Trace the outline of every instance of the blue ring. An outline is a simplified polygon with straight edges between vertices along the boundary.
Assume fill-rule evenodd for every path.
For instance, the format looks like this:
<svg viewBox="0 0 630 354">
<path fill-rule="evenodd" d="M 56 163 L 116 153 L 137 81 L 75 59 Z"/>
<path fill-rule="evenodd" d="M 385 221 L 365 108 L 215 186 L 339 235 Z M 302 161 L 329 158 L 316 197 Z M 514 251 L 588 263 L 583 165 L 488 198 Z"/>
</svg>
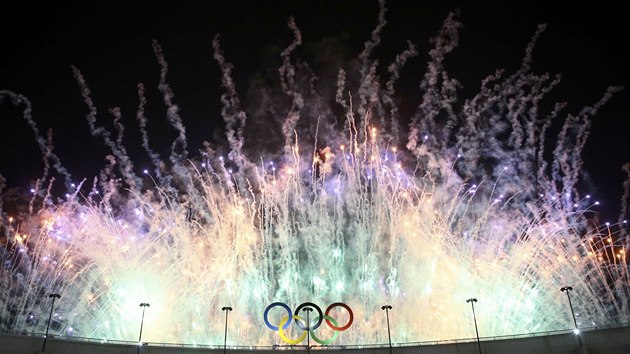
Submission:
<svg viewBox="0 0 630 354">
<path fill-rule="evenodd" d="M 273 326 L 268 320 L 268 313 L 271 308 L 278 306 L 282 307 L 287 311 L 288 315 L 288 319 L 284 325 L 282 327 L 283 331 L 287 329 L 291 323 L 293 319 L 293 316 L 291 310 L 287 304 L 280 302 L 274 302 L 267 306 L 267 307 L 264 312 L 263 318 L 266 325 L 271 329 L 275 331 L 276 331 L 280 328 L 277 326 Z"/>
</svg>

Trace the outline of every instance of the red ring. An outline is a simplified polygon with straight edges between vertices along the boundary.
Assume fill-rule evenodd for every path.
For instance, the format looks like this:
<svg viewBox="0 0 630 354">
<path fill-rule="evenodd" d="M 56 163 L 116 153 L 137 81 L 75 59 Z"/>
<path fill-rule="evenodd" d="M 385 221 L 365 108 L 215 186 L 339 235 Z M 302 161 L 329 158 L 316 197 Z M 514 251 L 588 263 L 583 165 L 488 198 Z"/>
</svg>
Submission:
<svg viewBox="0 0 630 354">
<path fill-rule="evenodd" d="M 351 308 L 346 304 L 341 302 L 337 302 L 328 306 L 328 307 L 325 312 L 325 316 L 329 316 L 330 311 L 335 307 L 340 306 L 344 308 L 348 311 L 349 317 L 349 319 L 347 323 L 343 326 L 336 326 L 331 323 L 327 318 L 326 321 L 327 325 L 334 330 L 341 331 L 348 329 L 353 322 L 354 317 Z"/>
</svg>

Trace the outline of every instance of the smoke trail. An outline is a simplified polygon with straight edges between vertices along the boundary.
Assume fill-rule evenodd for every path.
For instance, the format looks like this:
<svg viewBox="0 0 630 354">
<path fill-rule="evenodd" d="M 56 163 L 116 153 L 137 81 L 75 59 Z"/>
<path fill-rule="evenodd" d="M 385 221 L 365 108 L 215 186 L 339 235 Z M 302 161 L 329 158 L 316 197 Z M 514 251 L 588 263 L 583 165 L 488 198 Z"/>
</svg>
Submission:
<svg viewBox="0 0 630 354">
<path fill-rule="evenodd" d="M 247 117 L 246 113 L 241 108 L 240 100 L 232 78 L 232 73 L 233 65 L 226 60 L 220 47 L 219 36 L 217 33 L 212 42 L 214 53 L 213 57 L 219 65 L 222 72 L 222 77 L 221 82 L 226 91 L 221 97 L 221 102 L 223 106 L 221 113 L 223 118 L 226 123 L 226 134 L 230 147 L 229 158 L 235 162 L 241 169 L 246 165 L 242 151 L 244 143 L 243 132 Z"/>
<path fill-rule="evenodd" d="M 122 141 L 124 134 L 124 127 L 120 122 L 122 118 L 121 111 L 119 107 L 114 107 L 109 109 L 110 114 L 114 117 L 113 124 L 118 133 L 117 136 L 116 140 L 116 144 L 121 151 L 126 151 L 126 150 L 122 142 Z"/>
<path fill-rule="evenodd" d="M 164 165 L 160 158 L 159 154 L 152 150 L 149 144 L 149 140 L 147 128 L 147 119 L 145 115 L 145 107 L 146 103 L 145 90 L 143 83 L 139 83 L 137 86 L 138 97 L 139 101 L 136 117 L 138 121 L 142 142 L 142 146 L 154 165 L 156 175 L 162 186 L 166 187 L 170 185 L 170 179 L 166 178 L 166 179 L 161 175 L 164 168 Z"/>
<path fill-rule="evenodd" d="M 407 41 L 409 47 L 401 53 L 397 55 L 393 63 L 390 64 L 387 69 L 390 74 L 390 79 L 385 83 L 386 90 L 383 91 L 383 98 L 382 98 L 384 105 L 389 106 L 390 112 L 390 121 L 389 125 L 395 146 L 399 144 L 400 134 L 398 125 L 400 120 L 399 118 L 398 105 L 394 102 L 395 90 L 394 85 L 400 77 L 400 71 L 408 60 L 418 55 L 417 47 L 410 41 Z"/>
<path fill-rule="evenodd" d="M 420 86 L 424 93 L 422 97 L 422 101 L 416 112 L 411 119 L 410 128 L 410 132 L 408 137 L 407 148 L 418 158 L 427 158 L 431 160 L 430 164 L 435 166 L 436 162 L 429 156 L 427 148 L 432 149 L 437 143 L 435 135 L 436 131 L 436 119 L 438 115 L 445 107 L 441 104 L 443 95 L 440 86 L 440 77 L 444 87 L 451 87 L 454 83 L 443 80 L 447 78 L 443 68 L 443 62 L 446 54 L 450 52 L 458 45 L 459 37 L 458 30 L 463 26 L 460 22 L 456 20 L 458 13 L 450 13 L 441 28 L 438 35 L 432 38 L 429 42 L 434 44 L 434 48 L 429 53 L 431 59 L 428 64 L 426 72 Z M 448 89 L 448 94 L 452 94 L 452 90 Z"/>
<path fill-rule="evenodd" d="M 92 135 L 96 137 L 101 137 L 106 146 L 108 146 L 117 159 L 116 162 L 119 166 L 119 170 L 124 180 L 132 190 L 138 189 L 141 184 L 141 180 L 133 171 L 133 164 L 126 152 L 126 150 L 122 144 L 119 147 L 111 138 L 111 133 L 103 127 L 96 127 L 96 121 L 97 109 L 91 97 L 91 92 L 83 76 L 77 67 L 72 66 L 75 80 L 79 87 L 83 99 L 89 110 L 86 116 L 87 121 Z M 110 163 L 114 163 L 115 160 L 110 160 Z"/>
<path fill-rule="evenodd" d="M 349 89 L 347 93 L 348 99 L 344 99 L 344 92 L 346 89 L 346 71 L 340 68 L 337 76 L 335 102 L 342 106 L 345 112 L 345 119 L 343 127 L 344 133 L 348 135 L 348 140 L 351 144 L 350 151 L 357 151 L 358 147 L 358 131 L 356 127 L 356 122 L 354 117 L 353 102 L 352 95 Z"/>
<path fill-rule="evenodd" d="M 29 212 L 33 214 L 33 210 L 36 197 L 40 196 L 40 188 L 42 184 L 46 182 L 50 168 L 49 160 L 53 149 L 53 142 L 52 129 L 49 129 L 47 133 L 47 140 L 46 151 L 42 155 L 42 160 L 44 167 L 42 172 L 42 176 L 36 180 L 35 185 L 33 189 L 33 196 L 29 204 Z M 52 188 L 52 185 L 55 179 L 53 176 L 49 181 L 48 189 L 43 197 L 41 201 L 42 207 L 49 206 L 53 205 L 50 192 Z"/>
<path fill-rule="evenodd" d="M 343 97 L 344 95 L 346 79 L 346 74 L 344 70 L 340 68 L 338 72 L 337 81 L 337 86 L 336 84 L 337 89 L 336 92 L 335 101 L 340 105 L 346 110 L 348 109 L 348 105 Z"/>
<path fill-rule="evenodd" d="M 52 143 L 52 129 L 49 129 L 47 133 L 47 138 L 46 151 L 42 153 L 43 168 L 41 177 L 36 180 L 33 189 L 32 188 L 33 195 L 29 203 L 29 213 L 32 213 L 36 197 L 40 195 L 41 189 L 40 190 L 41 184 L 46 182 L 50 168 L 49 159 L 53 148 Z M 47 204 L 49 195 L 47 195 L 42 199 L 42 204 Z M 52 185 L 54 177 L 50 180 Z"/>
<path fill-rule="evenodd" d="M 48 157 L 52 160 L 54 169 L 64 177 L 66 188 L 70 191 L 72 183 L 72 177 L 65 167 L 62 166 L 61 161 L 57 154 L 53 153 L 49 147 L 46 140 L 40 135 L 39 129 L 32 116 L 32 106 L 30 100 L 24 96 L 8 90 L 0 90 L 0 102 L 7 96 L 15 106 L 24 105 L 23 116 L 31 128 L 35 136 L 35 139 L 43 155 Z"/>
<path fill-rule="evenodd" d="M 385 16 L 387 10 L 384 0 L 378 0 L 379 10 L 377 25 L 371 34 L 371 38 L 364 43 L 364 50 L 359 54 L 358 58 L 361 65 L 360 72 L 360 85 L 358 90 L 360 103 L 357 109 L 359 117 L 359 127 L 366 126 L 363 120 L 367 117 L 370 103 L 376 102 L 375 98 L 378 93 L 378 82 L 375 76 L 375 71 L 378 64 L 378 60 L 371 60 L 370 57 L 373 50 L 379 45 L 381 40 L 380 35 L 387 22 Z M 367 134 L 363 137 L 367 138 Z"/>
<path fill-rule="evenodd" d="M 577 183 L 579 176 L 579 172 L 574 169 L 582 169 L 582 162 L 581 155 L 590 134 L 591 121 L 597 114 L 598 110 L 610 100 L 614 94 L 623 90 L 623 87 L 616 87 L 612 86 L 607 88 L 606 92 L 600 100 L 591 107 L 586 107 L 580 112 L 579 116 L 582 118 L 583 122 L 579 127 L 576 136 L 575 148 L 573 151 L 575 157 L 572 161 L 572 168 L 573 168 L 571 181 L 574 183 L 571 185 L 576 196 L 578 195 L 575 186 Z"/>
<path fill-rule="evenodd" d="M 285 155 L 289 155 L 292 151 L 294 131 L 300 117 L 300 113 L 304 105 L 303 95 L 298 92 L 295 80 L 295 68 L 291 62 L 291 54 L 302 42 L 301 33 L 295 22 L 294 18 L 290 17 L 288 21 L 288 26 L 292 31 L 294 36 L 294 40 L 287 48 L 282 51 L 281 56 L 283 62 L 282 66 L 278 69 L 282 90 L 284 93 L 292 99 L 291 106 L 282 126 L 282 132 L 284 136 L 284 147 Z"/>
<path fill-rule="evenodd" d="M 579 197 L 576 187 L 582 163 L 581 154 L 589 136 L 591 121 L 599 109 L 611 98 L 613 94 L 620 91 L 621 87 L 609 87 L 601 99 L 592 106 L 583 108 L 578 115 L 568 115 L 562 128 L 559 134 L 556 146 L 553 152 L 554 160 L 552 164 L 552 178 L 557 183 L 561 183 L 561 195 L 569 198 L 562 198 L 563 201 L 562 206 L 568 210 L 571 210 L 573 204 Z"/>
<path fill-rule="evenodd" d="M 537 182 L 541 191 L 554 190 L 555 192 L 555 185 L 549 180 L 547 168 L 548 164 L 544 157 L 545 145 L 545 138 L 547 130 L 551 127 L 553 121 L 566 106 L 566 103 L 555 103 L 553 110 L 549 114 L 540 129 L 540 132 L 538 136 L 539 140 L 537 159 L 539 164 L 537 175 Z"/>
<path fill-rule="evenodd" d="M 157 41 L 153 40 L 152 44 L 156 58 L 160 66 L 160 80 L 158 86 L 159 91 L 162 93 L 163 100 L 167 108 L 167 121 L 175 128 L 178 133 L 178 136 L 172 144 L 171 151 L 171 160 L 176 165 L 185 160 L 188 154 L 186 136 L 186 130 L 182 120 L 178 113 L 179 109 L 177 105 L 173 103 L 174 95 L 169 85 L 166 81 L 166 77 L 168 72 L 168 64 L 166 61 L 161 47 Z"/>
<path fill-rule="evenodd" d="M 534 196 L 534 191 L 542 189 L 537 184 L 539 179 L 530 178 L 529 172 L 536 168 L 546 168 L 546 162 L 538 152 L 539 148 L 544 151 L 545 131 L 549 128 L 555 112 L 548 117 L 542 117 L 539 113 L 539 103 L 560 81 L 560 75 L 556 75 L 554 79 L 550 81 L 550 75 L 546 73 L 539 75 L 530 72 L 531 63 L 533 58 L 533 49 L 541 34 L 546 29 L 546 25 L 541 24 L 528 44 L 520 67 L 516 72 L 501 83 L 501 91 L 494 94 L 500 98 L 497 103 L 500 114 L 505 116 L 510 124 L 509 131 L 509 136 L 505 143 L 510 149 L 502 149 L 496 150 L 508 152 L 495 157 L 508 163 L 511 167 L 504 172 L 494 171 L 493 175 L 497 176 L 500 172 L 503 178 L 513 181 L 523 189 L 530 192 L 521 193 L 520 201 L 524 201 Z M 493 137 L 491 141 L 498 147 L 502 142 L 497 138 L 506 132 L 505 127 L 493 131 Z M 516 191 L 503 191 L 513 193 Z"/>
</svg>

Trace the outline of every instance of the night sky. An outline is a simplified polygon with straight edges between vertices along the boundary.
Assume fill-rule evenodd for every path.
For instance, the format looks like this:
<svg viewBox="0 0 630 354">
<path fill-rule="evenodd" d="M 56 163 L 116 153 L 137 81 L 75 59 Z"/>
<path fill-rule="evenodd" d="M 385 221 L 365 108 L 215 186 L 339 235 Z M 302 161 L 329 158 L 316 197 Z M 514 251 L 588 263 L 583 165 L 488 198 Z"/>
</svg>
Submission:
<svg viewBox="0 0 630 354">
<path fill-rule="evenodd" d="M 135 119 L 137 104 L 136 84 L 143 81 L 147 89 L 149 126 L 153 147 L 169 146 L 175 135 L 166 122 L 163 103 L 156 88 L 159 78 L 159 69 L 150 44 L 155 38 L 162 46 L 170 68 L 168 79 L 188 132 L 189 150 L 194 152 L 221 130 L 220 101 L 220 71 L 212 56 L 211 39 L 219 32 L 226 59 L 234 64 L 238 88 L 243 95 L 253 74 L 279 66 L 279 53 L 292 41 L 292 34 L 285 24 L 291 14 L 302 31 L 304 44 L 294 56 L 307 60 L 313 56 L 313 48 L 322 48 L 321 43 L 331 43 L 317 57 L 352 58 L 359 54 L 377 21 L 378 9 L 377 1 L 361 1 L 212 1 L 166 2 L 147 7 L 113 2 L 90 3 L 72 1 L 16 4 L 13 8 L 4 7 L 1 12 L 0 89 L 8 89 L 25 95 L 32 101 L 35 119 L 42 131 L 53 128 L 56 152 L 76 179 L 89 178 L 98 172 L 108 151 L 98 139 L 91 136 L 85 118 L 87 111 L 72 74 L 71 65 L 77 66 L 86 78 L 99 112 L 99 124 L 107 125 L 111 120 L 107 108 L 120 106 L 127 129 L 126 141 L 139 172 L 150 164 L 141 149 Z M 549 96 L 547 102 L 568 101 L 566 112 L 577 113 L 582 107 L 596 102 L 610 85 L 627 87 L 605 106 L 594 120 L 584 156 L 584 175 L 590 193 L 601 202 L 604 219 L 616 220 L 623 179 L 622 164 L 630 161 L 630 61 L 627 32 L 630 16 L 621 6 L 599 2 L 583 7 L 567 2 L 506 1 L 480 4 L 452 1 L 415 2 L 389 1 L 382 44 L 374 53 L 385 67 L 411 41 L 418 45 L 420 54 L 404 68 L 398 90 L 409 107 L 417 105 L 419 83 L 426 67 L 429 38 L 435 35 L 449 12 L 459 8 L 464 27 L 460 32 L 460 45 L 446 60 L 446 69 L 463 83 L 462 99 L 476 93 L 481 80 L 497 68 L 506 68 L 510 74 L 518 67 L 526 46 L 540 22 L 549 24 L 534 52 L 533 71 L 563 74 L 563 81 Z M 33 180 L 40 176 L 43 164 L 32 133 L 18 110 L 5 101 L 0 107 L 0 172 L 8 181 L 8 187 L 29 188 Z"/>
</svg>

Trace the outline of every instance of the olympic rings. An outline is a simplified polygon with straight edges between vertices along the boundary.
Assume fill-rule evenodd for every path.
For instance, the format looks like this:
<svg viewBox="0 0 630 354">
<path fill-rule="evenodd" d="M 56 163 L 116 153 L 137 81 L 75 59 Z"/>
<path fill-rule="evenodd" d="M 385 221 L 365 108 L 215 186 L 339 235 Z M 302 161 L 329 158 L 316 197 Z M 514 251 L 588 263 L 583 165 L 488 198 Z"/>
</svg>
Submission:
<svg viewBox="0 0 630 354">
<path fill-rule="evenodd" d="M 350 326 L 353 322 L 353 313 L 351 309 L 347 304 L 339 302 L 331 304 L 326 310 L 325 313 L 326 323 L 333 329 L 339 331 L 343 331 L 349 328 Z M 332 309 L 337 306 L 344 307 L 342 308 L 346 309 L 349 315 L 349 319 L 347 323 L 343 326 L 338 327 L 336 322 L 331 323 L 327 317 Z"/>
<path fill-rule="evenodd" d="M 301 329 L 305 331 L 317 329 L 321 324 L 323 320 L 323 314 L 321 308 L 315 304 L 310 302 L 306 302 L 301 304 L 295 309 L 295 314 L 297 315 L 301 309 L 310 307 L 314 307 L 317 310 L 318 314 L 318 319 L 317 323 L 313 326 L 309 323 L 305 326 L 302 325 L 299 321 L 295 321 L 296 325 Z"/>
<path fill-rule="evenodd" d="M 316 336 L 316 335 L 312 329 L 310 332 L 312 338 L 318 343 L 324 345 L 328 345 L 335 341 L 338 335 L 339 331 L 334 331 L 333 336 L 327 340 L 323 340 Z M 324 318 L 325 318 L 328 324 L 330 320 L 337 327 L 337 323 L 335 319 L 325 314 Z M 333 326 L 329 324 L 332 328 Z"/>
<path fill-rule="evenodd" d="M 282 340 L 289 344 L 297 344 L 305 339 L 307 335 L 307 334 L 306 330 L 301 336 L 294 340 L 290 339 L 284 334 L 283 329 L 285 323 L 289 324 L 288 323 L 288 316 L 287 318 L 286 316 L 282 318 L 278 327 L 280 327 L 278 331 L 280 336 Z M 301 320 L 303 320 L 300 316 L 296 315 L 293 315 L 293 318 Z"/>
<path fill-rule="evenodd" d="M 293 313 L 287 304 L 280 302 L 273 302 L 264 310 L 263 319 L 267 327 L 275 331 L 279 332 L 280 337 L 284 342 L 292 345 L 297 344 L 304 340 L 309 332 L 315 341 L 320 344 L 325 345 L 331 344 L 338 337 L 338 332 L 346 330 L 353 324 L 354 316 L 352 310 L 347 304 L 340 302 L 333 303 L 327 307 L 324 314 L 318 305 L 310 302 L 305 302 L 299 305 Z M 282 317 L 277 327 L 273 325 L 269 322 L 268 316 L 269 312 L 272 308 L 279 306 L 286 310 L 289 315 Z M 348 312 L 349 318 L 347 323 L 340 327 L 335 319 L 330 316 L 330 311 L 336 307 L 342 307 Z M 313 332 L 320 327 L 324 320 L 326 323 L 334 332 L 332 337 L 326 340 L 321 339 Z M 293 320 L 297 327 L 305 332 L 296 339 L 291 339 L 286 336 L 285 332 Z M 313 324 L 312 320 L 306 321 L 303 317 L 298 315 L 300 311 L 306 311 L 306 308 L 315 309 L 318 314 Z"/>
<path fill-rule="evenodd" d="M 270 309 L 274 307 L 279 306 L 283 307 L 288 313 L 288 319 L 284 325 L 283 324 L 282 329 L 287 329 L 291 322 L 293 317 L 292 314 L 291 309 L 286 304 L 280 302 L 276 302 L 272 303 L 265 309 L 263 317 L 265 323 L 270 329 L 275 330 L 279 330 L 277 326 L 274 326 L 268 322 L 268 313 Z"/>
</svg>

